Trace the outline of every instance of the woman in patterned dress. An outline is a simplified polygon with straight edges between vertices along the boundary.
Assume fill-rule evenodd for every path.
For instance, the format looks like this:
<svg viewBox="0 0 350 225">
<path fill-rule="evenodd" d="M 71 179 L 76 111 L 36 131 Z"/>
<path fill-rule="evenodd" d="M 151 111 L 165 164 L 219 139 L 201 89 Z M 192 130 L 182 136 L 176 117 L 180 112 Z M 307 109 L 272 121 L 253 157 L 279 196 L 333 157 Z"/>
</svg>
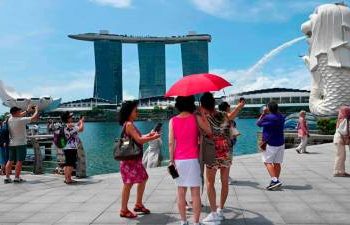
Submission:
<svg viewBox="0 0 350 225">
<path fill-rule="evenodd" d="M 120 171 L 123 182 L 122 197 L 120 215 L 121 217 L 132 218 L 138 217 L 136 216 L 138 215 L 132 212 L 128 209 L 128 203 L 130 195 L 130 191 L 133 185 L 133 184 L 137 184 L 137 194 L 136 203 L 133 211 L 145 214 L 149 214 L 150 210 L 146 208 L 143 204 L 143 196 L 147 180 L 148 180 L 148 175 L 142 163 L 142 154 L 138 158 L 131 160 L 125 160 L 120 162 Z M 133 122 L 137 119 L 138 115 L 137 108 L 137 102 L 133 101 L 129 101 L 124 103 L 123 102 L 120 112 L 120 118 L 119 122 L 122 127 L 123 125 L 124 135 L 128 136 L 134 140 L 137 144 L 139 148 L 143 149 L 143 144 L 156 139 L 161 135 L 153 131 L 143 136 L 140 132 L 135 126 Z"/>
<path fill-rule="evenodd" d="M 214 162 L 210 164 L 206 164 L 206 177 L 208 197 L 211 209 L 211 213 L 202 222 L 212 222 L 219 221 L 224 219 L 223 210 L 228 194 L 229 182 L 229 173 L 232 162 L 232 155 L 230 154 L 231 142 L 231 137 L 230 133 L 231 123 L 235 118 L 244 106 L 245 102 L 241 101 L 230 113 L 215 110 L 215 99 L 211 93 L 204 93 L 200 99 L 202 114 L 206 115 L 212 131 L 212 139 L 214 140 L 215 148 L 215 158 Z M 221 194 L 219 207 L 217 207 L 216 201 L 215 178 L 217 170 L 220 170 L 221 186 Z"/>
</svg>

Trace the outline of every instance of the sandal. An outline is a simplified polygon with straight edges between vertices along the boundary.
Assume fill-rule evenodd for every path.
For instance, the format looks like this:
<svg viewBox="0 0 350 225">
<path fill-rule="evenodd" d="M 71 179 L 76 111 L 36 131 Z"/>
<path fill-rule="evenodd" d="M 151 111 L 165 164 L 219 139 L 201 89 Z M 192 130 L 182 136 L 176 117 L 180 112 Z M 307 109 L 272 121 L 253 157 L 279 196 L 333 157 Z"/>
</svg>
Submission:
<svg viewBox="0 0 350 225">
<path fill-rule="evenodd" d="M 135 212 L 139 212 L 145 214 L 149 214 L 151 213 L 149 209 L 145 208 L 143 204 L 136 204 L 134 210 Z"/>
<path fill-rule="evenodd" d="M 121 210 L 120 213 L 120 217 L 132 219 L 132 218 L 136 218 L 137 216 L 137 215 L 133 213 L 129 210 L 128 209 L 126 210 Z"/>
</svg>

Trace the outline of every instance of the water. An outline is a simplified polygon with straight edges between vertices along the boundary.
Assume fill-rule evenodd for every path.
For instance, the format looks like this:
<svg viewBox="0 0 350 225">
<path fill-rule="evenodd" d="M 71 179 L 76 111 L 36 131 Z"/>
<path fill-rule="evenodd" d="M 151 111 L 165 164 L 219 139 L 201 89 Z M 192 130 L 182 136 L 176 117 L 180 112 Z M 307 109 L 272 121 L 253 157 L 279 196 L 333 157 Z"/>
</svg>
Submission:
<svg viewBox="0 0 350 225">
<path fill-rule="evenodd" d="M 119 163 L 113 159 L 113 151 L 114 139 L 121 133 L 121 128 L 118 123 L 102 122 L 97 123 L 86 123 L 84 132 L 80 136 L 83 142 L 87 157 L 88 175 L 92 175 L 117 172 L 119 171 Z M 235 150 L 235 155 L 251 154 L 257 152 L 257 131 L 260 129 L 255 125 L 256 119 L 236 119 L 237 126 L 242 135 L 239 138 Z M 163 139 L 162 153 L 164 160 L 168 159 L 168 121 L 163 121 L 163 130 L 162 141 Z M 148 133 L 159 121 L 152 121 L 150 122 L 136 122 L 135 124 L 142 133 Z M 147 147 L 145 144 L 145 150 Z"/>
<path fill-rule="evenodd" d="M 290 47 L 300 41 L 305 39 L 307 37 L 303 36 L 301 37 L 299 37 L 284 43 L 263 56 L 259 61 L 250 68 L 248 69 L 247 74 L 250 75 L 254 75 L 261 70 L 266 63 L 267 63 L 282 51 L 285 49 Z"/>
</svg>

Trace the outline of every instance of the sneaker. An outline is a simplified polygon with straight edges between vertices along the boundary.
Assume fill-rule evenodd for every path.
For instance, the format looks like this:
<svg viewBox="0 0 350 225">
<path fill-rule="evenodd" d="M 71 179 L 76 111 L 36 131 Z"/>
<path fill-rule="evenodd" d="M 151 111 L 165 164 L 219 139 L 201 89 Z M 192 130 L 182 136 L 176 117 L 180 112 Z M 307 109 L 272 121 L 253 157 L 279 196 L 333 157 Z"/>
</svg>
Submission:
<svg viewBox="0 0 350 225">
<path fill-rule="evenodd" d="M 5 178 L 4 180 L 4 184 L 7 184 L 12 183 L 12 179 L 10 178 Z"/>
<path fill-rule="evenodd" d="M 185 222 L 180 222 L 180 225 L 189 225 L 189 222 L 187 221 Z"/>
<path fill-rule="evenodd" d="M 298 149 L 296 149 L 296 152 L 299 154 L 301 154 L 301 151 Z"/>
<path fill-rule="evenodd" d="M 20 183 L 25 182 L 25 180 L 21 178 L 17 177 L 12 181 L 15 183 Z"/>
<path fill-rule="evenodd" d="M 274 190 L 283 185 L 282 184 L 279 180 L 275 181 L 277 182 L 271 181 L 270 185 L 265 189 L 269 190 Z"/>
<path fill-rule="evenodd" d="M 219 208 L 217 208 L 217 216 L 221 219 L 219 220 L 224 220 L 225 218 L 223 213 L 223 209 Z"/>
<path fill-rule="evenodd" d="M 219 217 L 216 212 L 210 212 L 212 213 L 208 214 L 208 216 L 203 219 L 204 224 L 205 223 L 210 222 L 215 222 L 220 221 L 223 219 Z"/>
</svg>

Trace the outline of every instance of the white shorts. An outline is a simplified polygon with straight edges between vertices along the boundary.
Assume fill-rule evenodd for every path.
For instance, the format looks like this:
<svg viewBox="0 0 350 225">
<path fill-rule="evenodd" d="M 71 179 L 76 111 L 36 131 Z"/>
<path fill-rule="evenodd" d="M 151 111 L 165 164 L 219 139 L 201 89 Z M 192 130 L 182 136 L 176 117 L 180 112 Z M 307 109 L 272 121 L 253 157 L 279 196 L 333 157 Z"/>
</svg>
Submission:
<svg viewBox="0 0 350 225">
<path fill-rule="evenodd" d="M 282 163 L 284 155 L 285 147 L 284 145 L 280 146 L 271 146 L 267 145 L 266 150 L 262 152 L 262 159 L 264 163 Z"/>
<path fill-rule="evenodd" d="M 200 187 L 202 183 L 201 173 L 199 161 L 198 159 L 190 159 L 186 160 L 175 160 L 175 162 L 176 168 L 179 174 L 179 177 L 175 179 L 176 185 L 180 187 Z"/>
</svg>

